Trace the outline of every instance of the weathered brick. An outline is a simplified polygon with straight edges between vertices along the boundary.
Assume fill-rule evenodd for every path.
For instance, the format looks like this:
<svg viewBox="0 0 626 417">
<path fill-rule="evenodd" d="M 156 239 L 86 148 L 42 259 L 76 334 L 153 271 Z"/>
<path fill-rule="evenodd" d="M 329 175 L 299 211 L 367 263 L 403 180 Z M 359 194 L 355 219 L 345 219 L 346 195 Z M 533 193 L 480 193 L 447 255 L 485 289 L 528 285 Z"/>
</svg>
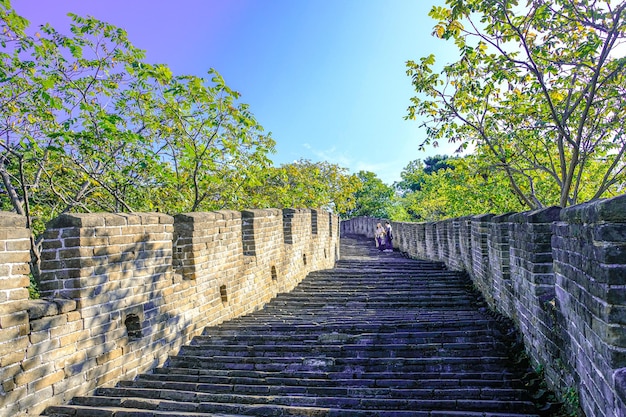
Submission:
<svg viewBox="0 0 626 417">
<path fill-rule="evenodd" d="M 30 370 L 15 375 L 15 381 L 18 386 L 25 385 L 42 378 L 49 374 L 54 373 L 53 364 L 49 363 L 50 364 L 44 364 L 40 366 Z"/>
<path fill-rule="evenodd" d="M 30 253 L 26 251 L 22 251 L 20 252 L 0 252 L 0 264 L 25 263 L 30 262 Z"/>
<path fill-rule="evenodd" d="M 28 325 L 29 317 L 27 311 L 19 311 L 8 315 L 0 316 L 0 329 L 5 329 L 10 327 Z"/>
</svg>

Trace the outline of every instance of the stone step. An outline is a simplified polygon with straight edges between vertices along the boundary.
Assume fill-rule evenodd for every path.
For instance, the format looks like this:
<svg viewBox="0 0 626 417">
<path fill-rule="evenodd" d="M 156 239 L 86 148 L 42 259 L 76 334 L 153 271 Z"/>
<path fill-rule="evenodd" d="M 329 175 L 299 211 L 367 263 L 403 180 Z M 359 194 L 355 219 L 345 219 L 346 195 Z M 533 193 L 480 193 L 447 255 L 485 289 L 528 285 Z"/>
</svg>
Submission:
<svg viewBox="0 0 626 417">
<path fill-rule="evenodd" d="M 168 410 L 165 402 L 162 406 L 163 410 L 156 409 L 161 404 L 154 404 L 154 408 L 148 408 L 118 407 L 110 407 L 99 405 L 95 407 L 91 405 L 84 406 L 78 405 L 71 405 L 51 406 L 47 408 L 41 416 L 56 417 L 136 417 L 174 417 L 178 416 L 189 417 L 244 417 L 244 415 L 217 413 L 191 412 L 189 411 L 176 411 Z M 130 406 L 132 399 L 128 403 Z M 149 413 L 145 412 L 149 409 Z"/>
<path fill-rule="evenodd" d="M 161 368 L 156 368 L 153 375 L 174 375 L 178 378 L 202 378 L 215 376 L 229 378 L 248 378 L 258 380 L 266 380 L 274 382 L 295 379 L 299 381 L 312 380 L 343 380 L 360 381 L 414 381 L 438 380 L 457 381 L 461 385 L 471 380 L 480 380 L 487 384 L 499 385 L 506 382 L 510 382 L 519 386 L 520 382 L 519 373 L 507 368 L 491 372 L 482 371 L 478 372 L 472 372 L 465 370 L 453 372 L 448 370 L 442 371 L 421 372 L 409 371 L 398 372 L 394 371 L 370 371 L 366 372 L 362 369 L 345 369 L 339 372 L 327 371 L 319 369 L 299 370 L 288 370 L 290 372 L 231 369 L 214 369 L 180 368 L 173 366 L 168 366 Z"/>
<path fill-rule="evenodd" d="M 224 323 L 222 327 L 217 328 L 211 327 L 203 331 L 203 335 L 240 335 L 280 333 L 286 334 L 293 333 L 307 334 L 334 333 L 356 334 L 378 332 L 389 334 L 396 332 L 411 331 L 420 332 L 424 331 L 428 332 L 440 330 L 458 331 L 467 330 L 476 330 L 481 328 L 488 328 L 495 332 L 498 328 L 493 321 L 485 320 L 461 320 L 442 323 L 430 322 L 409 322 L 411 318 L 402 318 L 395 320 L 388 320 L 382 323 L 372 322 L 363 322 L 359 320 L 336 318 L 334 322 L 318 323 L 313 323 L 300 320 L 289 322 L 282 320 L 260 323 L 249 321 L 243 327 L 243 322 L 235 321 Z"/>
<path fill-rule="evenodd" d="M 181 368 L 218 369 L 232 369 L 287 372 L 317 370 L 328 372 L 354 371 L 359 372 L 437 372 L 463 371 L 472 372 L 495 372 L 499 369 L 511 367 L 510 360 L 505 356 L 488 356 L 471 359 L 460 357 L 406 358 L 330 358 L 322 356 L 317 357 L 312 355 L 297 357 L 242 357 L 220 356 L 209 357 L 185 355 L 183 356 L 172 356 L 169 361 L 169 365 Z"/>
<path fill-rule="evenodd" d="M 408 260 L 397 252 L 381 253 L 374 248 L 372 240 L 342 239 L 342 251 L 350 258 L 338 261 L 334 269 L 313 272 L 290 293 L 280 294 L 262 309 L 216 326 L 208 327 L 161 367 L 111 388 L 99 388 L 93 396 L 75 398 L 70 405 L 49 407 L 44 414 L 50 416 L 136 417 L 159 416 L 215 416 L 230 417 L 249 416 L 366 417 L 540 417 L 522 376 L 528 370 L 514 363 L 509 355 L 510 329 L 487 314 L 482 301 L 471 289 L 471 284 L 463 273 L 447 271 L 442 263 Z"/>
<path fill-rule="evenodd" d="M 271 417 L 279 416 L 292 417 L 413 417 L 540 417 L 536 414 L 510 413 L 485 413 L 481 411 L 461 411 L 457 412 L 444 410 L 368 410 L 320 408 L 308 407 L 287 407 L 247 406 L 238 407 L 234 406 L 226 407 L 217 403 L 217 407 L 233 409 L 238 408 L 248 416 Z M 216 417 L 243 417 L 244 414 L 205 412 L 189 412 L 162 411 L 154 409 L 147 409 L 109 407 L 99 404 L 92 406 L 50 406 L 43 415 L 61 417 L 79 416 L 92 417 L 148 417 L 157 416 Z M 211 408 L 211 404 L 197 406 L 197 408 Z M 163 403 L 163 408 L 167 407 L 167 402 L 159 402 L 156 407 Z"/>
<path fill-rule="evenodd" d="M 208 357 L 232 356 L 241 357 L 260 357 L 267 356 L 274 357 L 279 355 L 283 357 L 303 356 L 308 354 L 321 355 L 328 357 L 347 357 L 390 358 L 438 357 L 452 355 L 469 359 L 483 356 L 485 352 L 498 351 L 502 352 L 506 348 L 504 344 L 499 344 L 491 342 L 474 342 L 470 343 L 441 343 L 419 344 L 392 343 L 372 345 L 360 344 L 322 344 L 318 343 L 312 344 L 273 344 L 269 345 L 261 344 L 254 345 L 234 344 L 227 344 L 220 346 L 193 345 L 183 346 L 177 355 L 188 355 Z"/>
<path fill-rule="evenodd" d="M 463 399 L 449 399 L 433 397 L 425 399 L 399 398 L 363 398 L 295 395 L 281 396 L 222 394 L 178 390 L 129 388 L 106 388 L 97 390 L 99 395 L 90 397 L 77 397 L 73 401 L 76 405 L 83 406 L 119 408 L 129 406 L 135 409 L 156 410 L 167 410 L 175 412 L 242 414 L 260 416 L 306 416 L 326 413 L 330 410 L 342 410 L 351 412 L 356 409 L 378 413 L 382 411 L 461 410 L 473 412 L 488 412 L 503 411 L 529 414 L 535 409 L 531 401 L 510 400 L 505 402 L 488 399 L 473 398 Z"/>
<path fill-rule="evenodd" d="M 464 304 L 473 301 L 467 297 L 464 290 L 458 290 L 446 288 L 439 291 L 425 290 L 410 291 L 412 290 L 398 291 L 375 290 L 376 292 L 369 294 L 363 292 L 331 291 L 315 290 L 315 295 L 297 292 L 286 295 L 279 295 L 276 299 L 276 304 L 292 303 L 300 304 L 304 303 L 317 304 L 321 303 L 326 304 L 337 304 L 344 305 L 350 302 L 367 302 L 373 305 L 377 304 L 382 305 L 398 305 L 405 304 L 410 305 L 411 301 L 421 304 L 430 300 L 433 304 L 446 300 L 451 304 L 455 302 Z M 380 294 L 380 292 L 388 292 L 388 294 Z"/>
<path fill-rule="evenodd" d="M 495 398 L 517 401 L 523 401 L 529 398 L 527 393 L 524 389 L 481 387 L 464 387 L 456 388 L 446 387 L 410 388 L 326 386 L 322 381 L 316 386 L 291 385 L 232 384 L 193 383 L 170 381 L 139 380 L 128 381 L 114 388 L 103 388 L 98 390 L 98 395 L 114 397 L 137 396 L 137 390 L 146 390 L 146 395 L 157 394 L 162 397 L 172 391 L 168 394 L 175 398 L 176 392 L 184 391 L 204 394 L 196 397 L 198 401 L 225 402 L 231 401 L 228 395 L 255 396 L 307 396 L 311 397 L 318 396 L 332 397 L 402 399 L 474 399 L 491 400 Z M 253 402 L 258 402 L 259 398 L 254 398 Z M 263 399 L 265 403 L 271 399 Z"/>
<path fill-rule="evenodd" d="M 332 343 L 374 344 L 393 340 L 397 343 L 414 344 L 451 343 L 467 343 L 478 340 L 494 340 L 494 330 L 480 328 L 472 330 L 458 330 L 444 331 L 440 330 L 407 332 L 408 331 L 372 333 L 343 333 L 339 332 L 295 333 L 262 333 L 262 338 L 260 333 L 250 333 L 218 332 L 194 337 L 191 343 L 193 345 L 206 345 L 210 346 L 217 345 L 234 344 L 262 346 L 277 344 L 295 343 L 316 344 L 321 342 Z"/>
<path fill-rule="evenodd" d="M 313 386 L 342 387 L 425 389 L 491 388 L 500 389 L 524 388 L 524 384 L 509 374 L 501 373 L 473 375 L 437 374 L 428 373 L 416 374 L 389 374 L 373 373 L 363 374 L 358 377 L 346 378 L 346 374 L 338 373 L 312 374 L 314 373 L 286 374 L 282 375 L 277 373 L 261 372 L 242 372 L 233 371 L 224 375 L 220 375 L 216 372 L 206 372 L 202 374 L 189 374 L 187 369 L 171 368 L 162 368 L 154 373 L 139 375 L 135 381 L 126 381 L 120 384 L 126 386 L 144 381 L 148 381 L 202 384 L 237 385 L 286 386 L 308 387 Z"/>
</svg>

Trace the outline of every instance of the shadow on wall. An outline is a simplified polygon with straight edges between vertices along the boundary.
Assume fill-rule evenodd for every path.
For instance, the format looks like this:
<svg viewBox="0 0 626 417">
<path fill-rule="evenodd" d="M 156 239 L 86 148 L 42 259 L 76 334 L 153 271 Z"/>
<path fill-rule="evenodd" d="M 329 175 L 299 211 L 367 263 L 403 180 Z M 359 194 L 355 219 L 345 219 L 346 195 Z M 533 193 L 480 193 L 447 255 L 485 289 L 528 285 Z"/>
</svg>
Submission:
<svg viewBox="0 0 626 417">
<path fill-rule="evenodd" d="M 28 300 L 29 235 L 23 218 L 9 213 L 0 213 L 0 319 L 0 416 L 38 415 L 45 407 L 66 402 L 75 396 L 87 394 L 98 387 L 114 385 L 120 379 L 130 379 L 159 365 L 205 327 L 259 309 L 279 292 L 289 291 L 311 271 L 333 267 L 336 259 L 326 255 L 338 247 L 338 222 L 336 217 L 320 210 L 254 210 L 242 212 L 228 211 L 184 214 L 173 217 L 157 213 L 64 215 L 53 221 L 44 235 L 42 257 L 41 300 Z M 244 253 L 244 244 L 255 250 Z"/>
</svg>

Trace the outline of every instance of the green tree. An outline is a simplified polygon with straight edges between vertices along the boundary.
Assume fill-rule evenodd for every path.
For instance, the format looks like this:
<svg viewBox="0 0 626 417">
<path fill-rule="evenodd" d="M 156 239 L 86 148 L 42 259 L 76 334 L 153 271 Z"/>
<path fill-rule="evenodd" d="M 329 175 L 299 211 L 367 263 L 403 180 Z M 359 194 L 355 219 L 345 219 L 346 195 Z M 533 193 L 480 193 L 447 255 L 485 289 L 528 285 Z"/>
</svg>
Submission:
<svg viewBox="0 0 626 417">
<path fill-rule="evenodd" d="M 473 146 L 476 152 L 489 158 L 491 166 L 506 175 L 511 190 L 526 207 L 535 208 L 556 204 L 564 207 L 581 201 L 610 195 L 622 188 L 625 181 L 624 155 L 626 143 L 622 121 L 626 115 L 624 68 L 626 59 L 616 50 L 625 38 L 626 2 L 606 1 L 536 0 L 521 6 L 517 0 L 446 0 L 447 7 L 433 7 L 429 15 L 438 21 L 432 33 L 439 38 L 455 41 L 461 59 L 444 67 L 441 73 L 434 73 L 435 55 L 406 63 L 416 94 L 408 110 L 408 119 L 423 118 L 428 134 L 427 143 L 447 140 Z"/>
<path fill-rule="evenodd" d="M 381 218 L 391 218 L 390 213 L 394 205 L 395 192 L 393 188 L 387 185 L 372 172 L 364 171 L 358 171 L 357 176 L 361 184 L 360 188 L 354 193 L 354 207 L 349 210 L 342 212 L 342 218 L 348 218 L 362 216 L 367 216 Z"/>
<path fill-rule="evenodd" d="M 228 87 L 219 73 L 212 68 L 209 72 L 211 82 L 196 76 L 167 76 L 163 78 L 156 97 L 149 111 L 140 115 L 140 119 L 154 137 L 155 148 L 161 161 L 168 164 L 168 169 L 158 171 L 161 188 L 169 195 L 167 211 L 198 211 L 241 207 L 240 195 L 247 185 L 258 183 L 259 171 L 271 165 L 267 155 L 274 150 L 275 143 L 270 135 L 264 134 L 261 126 L 250 112 L 248 105 L 237 102 L 241 95 Z M 143 70 L 151 75 L 156 69 L 149 67 Z"/>
<path fill-rule="evenodd" d="M 502 172 L 492 170 L 489 165 L 484 163 L 478 155 L 449 159 L 450 168 L 441 169 L 429 175 L 423 175 L 419 190 L 405 193 L 400 202 L 411 221 L 435 221 L 443 219 L 475 214 L 488 213 L 501 214 L 506 212 L 523 210 L 523 205 L 510 190 L 506 176 Z"/>
<path fill-rule="evenodd" d="M 429 175 L 443 169 L 454 169 L 454 166 L 448 163 L 450 157 L 447 155 L 436 155 L 434 156 L 429 156 L 424 159 L 425 169 L 424 167 L 424 172 Z"/>
<path fill-rule="evenodd" d="M 304 159 L 295 162 L 265 169 L 262 181 L 246 194 L 256 197 L 249 202 L 249 207 L 301 208 L 314 207 L 323 208 L 336 213 L 342 213 L 351 209 L 354 205 L 353 195 L 360 185 L 358 178 L 354 175 L 348 174 L 347 169 L 339 167 L 338 165 L 326 162 L 314 162 Z"/>
<path fill-rule="evenodd" d="M 400 174 L 401 180 L 395 183 L 394 185 L 401 195 L 406 195 L 407 193 L 419 191 L 425 180 L 424 178 L 426 174 L 424 171 L 425 166 L 421 159 L 412 160 L 406 167 L 404 167 Z"/>
<path fill-rule="evenodd" d="M 419 159 L 412 161 L 402 170 L 400 175 L 402 179 L 394 184 L 394 187 L 403 195 L 409 192 L 419 191 L 425 179 L 423 178 L 427 175 L 430 175 L 442 169 L 454 169 L 454 165 L 449 164 L 450 157 L 446 155 L 436 155 L 434 156 L 425 158 L 423 162 Z"/>
<path fill-rule="evenodd" d="M 8 0 L 1 0 L 0 5 L 0 191 L 2 209 L 10 209 L 27 217 L 28 225 L 32 232 L 33 270 L 37 272 L 38 250 L 36 238 L 46 221 L 64 211 L 120 211 L 149 210 L 169 212 L 226 208 L 241 208 L 241 191 L 259 183 L 262 170 L 269 165 L 267 154 L 273 150 L 274 142 L 269 135 L 265 135 L 246 105 L 238 102 L 239 94 L 228 87 L 216 71 L 210 70 L 211 81 L 193 76 L 174 76 L 166 65 L 151 65 L 144 62 L 144 52 L 133 47 L 123 30 L 93 18 L 84 18 L 73 15 L 69 36 L 45 24 L 34 36 L 26 34 L 28 23 L 11 9 Z"/>
</svg>

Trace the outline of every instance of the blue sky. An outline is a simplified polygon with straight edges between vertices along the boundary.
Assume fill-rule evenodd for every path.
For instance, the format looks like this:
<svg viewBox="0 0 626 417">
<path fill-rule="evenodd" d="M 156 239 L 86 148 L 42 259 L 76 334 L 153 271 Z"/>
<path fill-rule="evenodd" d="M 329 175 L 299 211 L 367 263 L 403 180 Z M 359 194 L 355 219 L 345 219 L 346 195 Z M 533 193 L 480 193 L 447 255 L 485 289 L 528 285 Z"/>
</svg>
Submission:
<svg viewBox="0 0 626 417">
<path fill-rule="evenodd" d="M 258 122 L 277 140 L 276 153 L 270 156 L 276 165 L 292 162 L 301 158 L 338 164 L 354 173 L 361 170 L 372 171 L 387 184 L 400 180 L 400 171 L 411 161 L 439 153 L 451 154 L 455 147 L 445 144 L 438 148 L 419 152 L 418 145 L 426 136 L 418 121 L 404 121 L 412 90 L 410 80 L 405 71 L 405 61 L 435 53 L 440 64 L 453 61 L 455 57 L 451 45 L 430 36 L 434 22 L 427 13 L 434 4 L 443 5 L 442 0 L 80 0 L 12 0 L 13 7 L 33 25 L 50 23 L 61 32 L 69 28 L 68 12 L 92 16 L 126 29 L 134 46 L 146 50 L 148 62 L 168 64 L 175 74 L 205 75 L 210 67 L 221 73 L 228 85 L 242 94 L 241 102 L 248 103 Z"/>
</svg>

